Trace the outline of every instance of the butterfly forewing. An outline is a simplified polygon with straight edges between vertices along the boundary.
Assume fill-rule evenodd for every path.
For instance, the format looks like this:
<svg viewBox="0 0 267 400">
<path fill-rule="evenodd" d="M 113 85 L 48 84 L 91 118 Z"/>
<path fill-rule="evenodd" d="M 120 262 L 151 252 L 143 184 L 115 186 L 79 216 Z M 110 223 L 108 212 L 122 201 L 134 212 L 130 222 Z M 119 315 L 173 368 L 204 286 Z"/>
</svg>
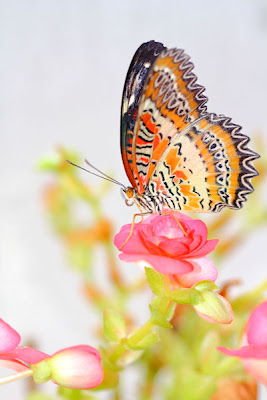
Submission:
<svg viewBox="0 0 267 400">
<path fill-rule="evenodd" d="M 123 92 L 121 111 L 121 153 L 126 173 L 133 187 L 136 187 L 136 182 L 133 173 L 133 150 L 132 146 L 133 142 L 134 129 L 136 122 L 138 113 L 138 109 L 145 82 L 154 62 L 165 48 L 162 43 L 151 41 L 141 45 L 136 52 L 131 63 L 127 74 Z"/>
<path fill-rule="evenodd" d="M 187 126 L 206 112 L 206 108 L 205 104 L 207 99 L 202 93 L 205 89 L 196 83 L 196 76 L 192 73 L 193 65 L 190 61 L 188 56 L 180 49 L 172 49 L 163 51 L 154 63 L 149 73 L 145 86 L 142 98 L 139 106 L 137 123 L 135 124 L 133 154 L 134 156 L 133 166 L 135 181 L 136 179 L 139 193 L 143 193 L 153 173 L 155 166 L 170 143 L 173 137 L 184 130 Z"/>
</svg>

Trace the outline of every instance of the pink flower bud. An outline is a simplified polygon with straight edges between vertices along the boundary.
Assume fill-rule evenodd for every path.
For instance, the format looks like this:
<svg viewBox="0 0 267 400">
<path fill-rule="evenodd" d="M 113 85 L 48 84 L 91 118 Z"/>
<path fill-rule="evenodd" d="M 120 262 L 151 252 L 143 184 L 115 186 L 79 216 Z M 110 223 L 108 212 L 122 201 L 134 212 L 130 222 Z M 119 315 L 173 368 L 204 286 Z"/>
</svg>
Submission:
<svg viewBox="0 0 267 400">
<path fill-rule="evenodd" d="M 102 368 L 100 353 L 92 347 L 85 345 L 80 345 L 62 349 L 56 353 L 47 360 L 51 371 L 51 379 L 56 383 L 65 387 L 76 389 L 90 389 L 100 385 L 103 380 L 103 366 Z"/>
</svg>

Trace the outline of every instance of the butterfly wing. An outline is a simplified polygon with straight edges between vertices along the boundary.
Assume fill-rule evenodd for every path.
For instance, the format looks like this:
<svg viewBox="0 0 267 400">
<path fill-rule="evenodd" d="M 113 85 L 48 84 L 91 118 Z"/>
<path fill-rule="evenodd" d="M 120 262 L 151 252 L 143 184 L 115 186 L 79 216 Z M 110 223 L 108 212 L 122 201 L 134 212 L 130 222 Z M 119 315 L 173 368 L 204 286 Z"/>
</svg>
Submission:
<svg viewBox="0 0 267 400">
<path fill-rule="evenodd" d="M 190 60 L 183 50 L 174 48 L 175 49 L 163 50 L 160 55 L 155 61 L 148 75 L 138 109 L 138 117 L 135 123 L 132 148 L 132 167 L 133 175 L 139 194 L 143 194 L 154 171 L 156 165 L 175 136 L 181 132 L 191 123 L 199 118 L 206 113 L 206 105 L 207 99 L 203 94 L 204 88 L 196 83 L 197 77 L 192 73 L 193 65 Z"/>
<path fill-rule="evenodd" d="M 236 209 L 241 208 L 247 194 L 253 191 L 250 179 L 258 174 L 251 162 L 259 156 L 247 147 L 249 138 L 241 133 L 241 127 L 232 123 L 230 118 L 221 115 L 209 114 L 206 107 L 207 98 L 203 94 L 204 88 L 196 83 L 197 79 L 193 72 L 193 64 L 182 49 L 165 49 L 161 43 L 149 42 L 152 49 L 148 56 L 148 43 L 141 46 L 134 57 L 126 79 L 122 108 L 122 154 L 127 174 L 140 199 L 146 196 L 154 196 L 158 203 L 165 203 L 171 209 L 194 211 L 217 211 L 226 206 Z"/>
<path fill-rule="evenodd" d="M 175 136 L 158 163 L 148 185 L 149 191 L 156 196 L 171 209 L 190 211 L 216 212 L 226 206 L 233 209 L 240 209 L 246 199 L 246 195 L 252 192 L 251 178 L 259 174 L 250 162 L 260 157 L 246 146 L 250 139 L 240 132 L 241 127 L 232 123 L 230 118 L 213 114 L 207 114 L 190 124 L 185 130 Z"/>
<path fill-rule="evenodd" d="M 141 45 L 136 52 L 131 63 L 127 74 L 123 92 L 121 111 L 121 153 L 126 173 L 133 187 L 137 186 L 133 173 L 133 163 L 132 156 L 133 150 L 132 146 L 133 142 L 134 128 L 136 123 L 139 105 L 145 82 L 153 64 L 159 55 L 165 48 L 162 43 L 151 41 Z"/>
</svg>

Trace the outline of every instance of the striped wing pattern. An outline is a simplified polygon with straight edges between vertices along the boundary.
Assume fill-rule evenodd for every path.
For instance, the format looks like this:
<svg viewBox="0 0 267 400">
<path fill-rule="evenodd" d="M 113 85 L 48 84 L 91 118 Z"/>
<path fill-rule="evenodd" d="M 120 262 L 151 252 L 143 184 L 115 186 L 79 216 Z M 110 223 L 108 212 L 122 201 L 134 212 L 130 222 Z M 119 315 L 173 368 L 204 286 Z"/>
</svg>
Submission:
<svg viewBox="0 0 267 400">
<path fill-rule="evenodd" d="M 230 118 L 220 115 L 208 113 L 206 106 L 207 99 L 203 94 L 204 88 L 196 83 L 197 79 L 193 72 L 193 65 L 188 56 L 180 49 L 167 49 L 163 47 L 158 55 L 154 53 L 145 78 L 141 83 L 135 105 L 134 120 L 130 118 L 131 125 L 127 124 L 123 132 L 122 154 L 125 167 L 129 179 L 136 191 L 142 205 L 146 198 L 156 199 L 157 203 L 168 205 L 170 209 L 190 211 L 216 212 L 226 206 L 238 210 L 246 199 L 246 195 L 252 192 L 251 178 L 258 174 L 251 162 L 259 156 L 247 147 L 250 138 L 241 133 L 241 127 L 232 123 Z M 140 47 L 145 54 L 146 43 Z M 131 98 L 131 93 L 127 93 L 126 98 Z M 126 106 L 124 115 L 128 116 Z M 127 153 L 127 162 L 124 161 Z"/>
<path fill-rule="evenodd" d="M 141 45 L 136 52 L 133 58 L 128 71 L 127 74 L 122 97 L 121 116 L 121 153 L 126 173 L 133 187 L 137 187 L 133 175 L 133 169 L 132 165 L 133 159 L 132 154 L 133 150 L 132 145 L 133 143 L 134 129 L 137 119 L 138 109 L 143 88 L 149 72 L 154 62 L 165 47 L 164 47 L 162 43 L 151 41 Z"/>
</svg>

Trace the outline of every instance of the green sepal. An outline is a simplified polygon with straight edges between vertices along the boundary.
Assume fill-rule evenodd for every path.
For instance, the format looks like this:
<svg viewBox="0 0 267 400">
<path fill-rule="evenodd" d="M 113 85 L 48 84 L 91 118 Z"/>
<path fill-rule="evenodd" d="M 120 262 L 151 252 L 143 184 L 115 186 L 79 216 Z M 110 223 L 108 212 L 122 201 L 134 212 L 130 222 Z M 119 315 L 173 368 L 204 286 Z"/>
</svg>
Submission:
<svg viewBox="0 0 267 400">
<path fill-rule="evenodd" d="M 36 364 L 34 364 L 30 366 L 33 373 L 33 378 L 36 383 L 41 384 L 39 383 L 44 383 L 50 380 L 52 372 L 48 361 L 49 360 L 45 359 L 44 360 Z"/>
<path fill-rule="evenodd" d="M 164 291 L 164 280 L 163 275 L 154 270 L 153 268 L 145 267 L 145 271 L 147 280 L 150 287 L 152 291 L 155 295 L 160 296 Z"/>
<path fill-rule="evenodd" d="M 219 287 L 213 282 L 208 280 L 204 280 L 204 281 L 199 282 L 192 287 L 200 292 L 208 291 L 219 290 Z"/>
<path fill-rule="evenodd" d="M 103 314 L 104 332 L 107 339 L 113 342 L 117 343 L 126 336 L 126 327 L 125 322 L 123 318 L 120 314 L 115 311 L 109 309 L 105 309 Z"/>
<path fill-rule="evenodd" d="M 161 299 L 157 297 L 153 299 L 152 300 L 149 306 L 150 309 L 152 322 L 156 325 L 160 326 L 164 328 L 170 329 L 173 327 L 172 326 L 168 321 L 168 311 L 164 314 L 161 313 L 158 308 L 159 307 L 159 303 L 161 300 Z"/>
<path fill-rule="evenodd" d="M 187 304 L 194 305 L 198 304 L 201 300 L 201 295 L 197 290 L 193 289 L 181 288 L 182 289 L 177 289 L 169 292 L 168 297 L 169 298 L 176 303 L 183 304 Z"/>
<path fill-rule="evenodd" d="M 148 334 L 141 340 L 135 345 L 131 345 L 131 344 L 130 340 L 126 342 L 126 347 L 132 350 L 145 350 L 152 346 L 160 340 L 159 335 L 156 333 L 152 333 L 152 332 Z"/>
</svg>

